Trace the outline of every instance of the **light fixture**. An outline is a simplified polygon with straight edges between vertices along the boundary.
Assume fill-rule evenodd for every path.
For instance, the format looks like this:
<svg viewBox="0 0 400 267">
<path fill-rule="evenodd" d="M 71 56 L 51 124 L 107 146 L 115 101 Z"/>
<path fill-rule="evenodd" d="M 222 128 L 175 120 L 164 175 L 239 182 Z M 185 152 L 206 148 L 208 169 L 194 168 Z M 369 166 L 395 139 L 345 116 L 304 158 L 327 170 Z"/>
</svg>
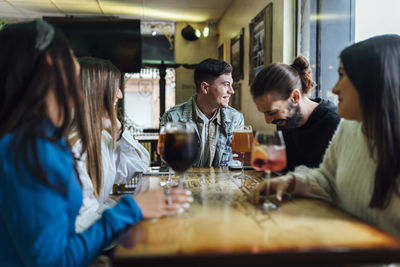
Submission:
<svg viewBox="0 0 400 267">
<path fill-rule="evenodd" d="M 201 33 L 200 30 L 196 29 L 195 31 L 195 35 L 199 38 L 201 37 Z"/>
<path fill-rule="evenodd" d="M 204 27 L 203 31 L 203 35 L 204 37 L 208 37 L 209 33 L 209 29 L 210 30 L 208 25 Z"/>
<path fill-rule="evenodd" d="M 195 41 L 201 36 L 201 32 L 199 30 L 195 30 L 191 25 L 188 25 L 182 29 L 181 33 L 183 38 L 188 41 Z"/>
<path fill-rule="evenodd" d="M 157 33 L 154 25 L 151 25 L 151 34 L 152 36 L 156 36 Z"/>
</svg>

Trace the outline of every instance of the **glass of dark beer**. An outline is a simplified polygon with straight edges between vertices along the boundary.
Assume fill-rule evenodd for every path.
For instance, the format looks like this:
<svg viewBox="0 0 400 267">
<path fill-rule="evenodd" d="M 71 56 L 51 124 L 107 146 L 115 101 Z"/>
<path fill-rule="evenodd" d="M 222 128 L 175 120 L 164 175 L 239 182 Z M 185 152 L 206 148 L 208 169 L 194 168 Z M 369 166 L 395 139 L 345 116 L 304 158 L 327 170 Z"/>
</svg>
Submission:
<svg viewBox="0 0 400 267">
<path fill-rule="evenodd" d="M 178 187 L 183 189 L 183 177 L 186 170 L 190 168 L 195 161 L 197 157 L 198 153 L 198 141 L 196 133 L 194 124 L 191 122 L 168 122 L 165 127 L 166 131 L 166 135 L 164 143 L 164 148 L 163 155 L 164 159 L 168 164 L 175 172 L 178 177 Z"/>
</svg>

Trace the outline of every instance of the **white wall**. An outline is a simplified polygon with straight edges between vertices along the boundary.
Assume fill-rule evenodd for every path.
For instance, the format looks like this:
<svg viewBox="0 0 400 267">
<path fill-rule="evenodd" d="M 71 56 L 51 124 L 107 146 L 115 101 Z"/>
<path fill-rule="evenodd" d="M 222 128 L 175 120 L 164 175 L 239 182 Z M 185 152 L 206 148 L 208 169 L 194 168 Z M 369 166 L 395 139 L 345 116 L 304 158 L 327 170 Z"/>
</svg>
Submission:
<svg viewBox="0 0 400 267">
<path fill-rule="evenodd" d="M 387 34 L 391 33 L 400 34 L 400 18 L 399 14 L 400 8 L 400 0 L 382 0 L 378 1 L 374 0 L 356 0 L 355 7 L 355 42 L 360 41 L 376 35 Z"/>
<path fill-rule="evenodd" d="M 218 38 L 214 36 L 206 38 L 202 37 L 195 41 L 188 41 L 183 38 L 181 34 L 182 29 L 188 25 L 184 22 L 177 22 L 175 25 L 175 63 L 196 64 L 207 58 L 217 58 L 217 44 Z M 181 67 L 176 69 L 176 104 L 187 101 L 190 96 L 195 93 L 195 85 L 193 79 L 194 70 Z M 190 23 L 194 28 L 198 28 L 202 31 L 205 25 L 205 24 Z"/>
</svg>

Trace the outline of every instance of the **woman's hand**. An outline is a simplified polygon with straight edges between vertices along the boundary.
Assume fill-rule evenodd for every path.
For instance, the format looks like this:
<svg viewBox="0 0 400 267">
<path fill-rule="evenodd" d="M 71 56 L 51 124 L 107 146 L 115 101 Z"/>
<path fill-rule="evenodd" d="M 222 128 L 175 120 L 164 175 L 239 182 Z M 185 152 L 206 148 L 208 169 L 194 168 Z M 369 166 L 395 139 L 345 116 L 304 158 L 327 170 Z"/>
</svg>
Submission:
<svg viewBox="0 0 400 267">
<path fill-rule="evenodd" d="M 146 219 L 159 218 L 165 216 L 172 215 L 183 212 L 185 208 L 186 209 L 190 207 L 190 204 L 193 200 L 191 191 L 180 189 L 173 188 L 153 190 L 135 195 L 134 197 L 142 212 L 143 218 Z"/>
<path fill-rule="evenodd" d="M 282 201 L 282 197 L 284 192 L 288 192 L 289 193 L 293 191 L 295 186 L 295 177 L 292 175 L 286 175 L 277 177 L 270 179 L 269 182 L 271 190 L 271 191 L 276 192 L 276 198 L 278 201 Z M 255 190 L 252 195 L 251 198 L 252 203 L 257 204 L 259 204 L 260 199 L 260 195 L 264 195 L 267 187 L 266 181 L 265 181 L 261 183 L 260 183 Z"/>
</svg>

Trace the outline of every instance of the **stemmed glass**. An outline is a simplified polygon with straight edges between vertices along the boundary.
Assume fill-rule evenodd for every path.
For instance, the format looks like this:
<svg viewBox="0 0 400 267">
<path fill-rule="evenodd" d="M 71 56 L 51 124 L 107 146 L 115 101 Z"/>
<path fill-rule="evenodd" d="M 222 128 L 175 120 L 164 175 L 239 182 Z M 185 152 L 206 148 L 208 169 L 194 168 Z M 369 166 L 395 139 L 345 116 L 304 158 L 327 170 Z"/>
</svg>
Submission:
<svg viewBox="0 0 400 267">
<path fill-rule="evenodd" d="M 286 156 L 286 152 L 285 145 L 282 133 L 280 130 L 270 132 L 257 132 L 255 139 L 253 143 L 253 147 L 251 157 L 251 164 L 254 169 L 258 171 L 265 171 L 266 175 L 266 198 L 263 207 L 264 210 L 269 211 L 278 209 L 278 206 L 273 203 L 269 198 L 270 182 L 271 171 L 279 171 L 285 168 L 287 163 Z"/>
<path fill-rule="evenodd" d="M 241 161 L 242 165 L 241 173 L 240 174 L 235 176 L 235 178 L 249 178 L 250 176 L 244 174 L 244 156 L 246 152 L 251 152 L 253 140 L 253 135 L 252 128 L 249 124 L 242 129 L 238 130 L 234 130 L 233 134 L 232 145 L 232 150 L 240 154 Z"/>
<path fill-rule="evenodd" d="M 157 152 L 159 156 L 163 159 L 164 146 L 166 134 L 165 126 L 161 126 L 160 128 L 159 137 L 157 145 Z M 168 166 L 168 180 L 166 181 L 160 181 L 160 185 L 164 187 L 170 187 L 177 186 L 178 184 L 177 182 L 172 180 L 171 175 L 170 169 Z"/>
<path fill-rule="evenodd" d="M 178 177 L 178 187 L 183 189 L 183 177 L 186 170 L 190 168 L 196 159 L 198 154 L 198 145 L 197 138 L 195 130 L 195 125 L 191 122 L 168 122 L 165 127 L 166 127 L 166 135 L 164 145 L 164 150 L 163 155 L 164 159 L 168 164 L 175 172 Z"/>
</svg>

